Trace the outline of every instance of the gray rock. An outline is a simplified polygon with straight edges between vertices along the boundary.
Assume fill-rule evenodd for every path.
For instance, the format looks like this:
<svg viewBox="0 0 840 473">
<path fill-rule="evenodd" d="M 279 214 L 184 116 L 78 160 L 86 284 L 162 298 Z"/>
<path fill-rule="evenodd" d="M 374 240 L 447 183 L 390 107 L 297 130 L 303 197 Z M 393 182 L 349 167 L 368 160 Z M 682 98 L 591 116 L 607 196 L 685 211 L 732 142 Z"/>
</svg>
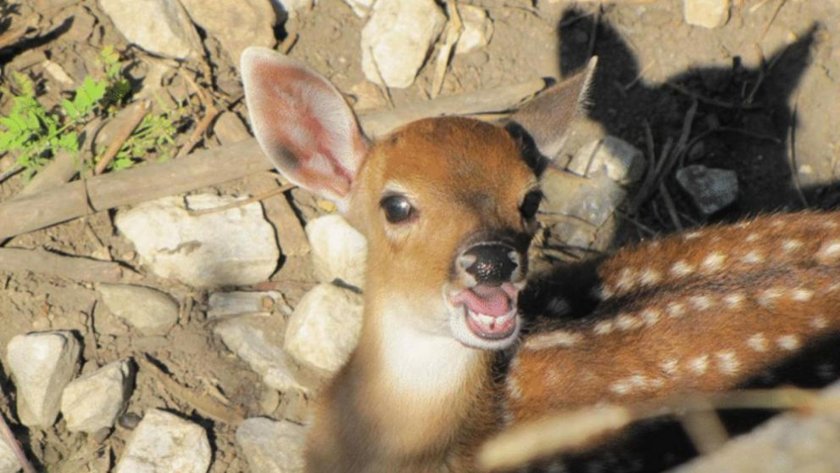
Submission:
<svg viewBox="0 0 840 473">
<path fill-rule="evenodd" d="M 620 185 L 603 173 L 602 175 L 589 178 L 566 178 L 554 179 L 548 178 L 544 181 L 543 190 L 548 197 L 541 208 L 542 213 L 555 214 L 579 220 L 590 226 L 599 227 L 605 223 L 614 213 L 617 207 L 622 203 L 626 196 L 626 190 Z"/>
<path fill-rule="evenodd" d="M 677 171 L 676 176 L 679 183 L 692 199 L 695 204 L 702 213 L 708 216 L 730 205 L 736 200 L 738 193 L 738 181 L 736 171 L 713 168 L 708 168 L 702 165 L 689 165 Z"/>
<path fill-rule="evenodd" d="M 146 335 L 163 335 L 177 323 L 179 315 L 179 304 L 165 293 L 150 288 L 139 286 L 112 284 L 99 284 L 98 290 L 101 295 L 104 305 L 115 315 L 131 326 L 136 328 Z"/>
<path fill-rule="evenodd" d="M 7 443 L 6 438 L 0 438 L 0 473 L 17 473 L 22 468 L 13 450 Z"/>
<path fill-rule="evenodd" d="M 367 243 L 365 238 L 342 217 L 336 214 L 332 214 L 313 219 L 307 224 L 305 229 L 310 245 L 316 278 L 321 282 L 331 282 L 337 279 L 359 288 L 364 286 L 367 250 Z"/>
<path fill-rule="evenodd" d="M 52 331 L 19 335 L 12 338 L 7 347 L 7 362 L 17 389 L 17 410 L 21 422 L 30 427 L 46 428 L 54 423 L 59 412 L 62 391 L 76 373 L 80 354 L 80 344 L 70 331 Z"/>
<path fill-rule="evenodd" d="M 567 166 L 567 170 L 580 176 L 593 177 L 604 174 L 616 182 L 625 185 L 631 184 L 639 180 L 643 175 L 646 161 L 641 152 L 636 148 L 625 141 L 613 136 L 607 136 L 602 139 L 593 141 L 579 149 Z"/>
<path fill-rule="evenodd" d="M 118 30 L 125 36 L 128 41 L 153 54 L 181 60 L 193 57 L 199 57 L 203 51 L 200 39 L 186 11 L 178 0 L 99 0 L 100 7 L 111 19 Z"/>
<path fill-rule="evenodd" d="M 257 46 L 272 47 L 276 42 L 273 29 L 277 20 L 275 11 L 269 0 L 218 0 L 214 1 L 196 0 L 180 0 L 192 19 L 211 36 L 217 39 L 228 54 L 234 66 L 238 68 L 241 53 L 247 46 Z"/>
<path fill-rule="evenodd" d="M 433 0 L 394 0 L 376 2 L 370 17 L 361 34 L 362 68 L 365 75 L 372 82 L 394 88 L 406 88 L 411 86 L 431 47 L 442 30 L 446 20 L 443 14 Z"/>
<path fill-rule="evenodd" d="M 729 18 L 730 0 L 683 0 L 684 18 L 687 24 L 709 28 L 714 28 L 719 27 L 725 24 Z"/>
<path fill-rule="evenodd" d="M 330 373 L 336 372 L 345 362 L 357 344 L 362 322 L 362 297 L 352 291 L 329 284 L 320 284 L 307 293 L 300 301 L 291 317 L 286 331 L 285 350 L 301 363 Z"/>
<path fill-rule="evenodd" d="M 206 473 L 210 466 L 211 452 L 206 433 L 202 427 L 167 412 L 155 409 L 150 409 L 132 433 L 114 473 Z"/>
<path fill-rule="evenodd" d="M 67 429 L 72 432 L 82 432 L 93 433 L 101 429 L 112 427 L 118 416 L 123 412 L 127 400 L 130 394 L 131 374 L 127 360 L 113 362 L 92 372 L 82 376 L 68 384 L 64 389 L 61 400 L 61 412 L 66 422 Z"/>
<path fill-rule="evenodd" d="M 494 31 L 493 23 L 484 9 L 480 7 L 471 5 L 461 4 L 457 7 L 463 23 L 463 28 L 455 49 L 456 54 L 465 54 L 483 47 L 489 43 Z"/>
<path fill-rule="evenodd" d="M 244 421 L 238 428 L 236 432 L 236 441 L 246 458 L 251 472 L 293 473 L 303 472 L 303 457 L 306 429 L 302 426 L 286 421 L 276 421 L 265 418 L 251 418 Z"/>
<path fill-rule="evenodd" d="M 264 218 L 261 204 L 255 203 L 201 215 L 191 215 L 185 207 L 182 198 L 168 197 L 141 204 L 130 210 L 119 212 L 115 220 L 116 226 L 134 245 L 139 255 L 156 275 L 166 278 L 173 278 L 191 286 L 204 288 L 233 285 L 250 285 L 266 280 L 275 269 L 280 255 L 273 228 Z M 238 199 L 202 194 L 186 197 L 188 208 L 195 210 L 221 207 Z"/>
<path fill-rule="evenodd" d="M 290 364 L 288 357 L 279 344 L 274 342 L 268 338 L 262 329 L 251 323 L 247 317 L 239 317 L 222 322 L 215 327 L 214 331 L 222 340 L 227 347 L 250 366 L 252 370 L 261 376 L 266 385 L 282 392 L 294 391 L 308 393 L 309 389 L 299 382 Z"/>
<path fill-rule="evenodd" d="M 291 315 L 291 309 L 286 303 L 281 293 L 274 291 L 256 292 L 232 291 L 213 293 L 209 296 L 207 316 L 210 319 L 221 319 L 245 315 L 270 316 L 276 309 L 285 315 Z"/>
</svg>

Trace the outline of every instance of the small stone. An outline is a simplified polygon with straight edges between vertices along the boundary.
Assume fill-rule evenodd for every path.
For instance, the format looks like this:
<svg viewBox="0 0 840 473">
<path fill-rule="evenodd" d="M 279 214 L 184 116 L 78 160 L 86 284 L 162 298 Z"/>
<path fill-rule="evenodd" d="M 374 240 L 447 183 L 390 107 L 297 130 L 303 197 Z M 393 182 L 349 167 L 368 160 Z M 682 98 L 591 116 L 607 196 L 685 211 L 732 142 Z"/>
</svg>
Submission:
<svg viewBox="0 0 840 473">
<path fill-rule="evenodd" d="M 115 284 L 100 284 L 98 290 L 101 295 L 104 305 L 116 316 L 131 326 L 148 335 L 164 335 L 177 323 L 179 315 L 179 304 L 165 293 L 147 287 Z"/>
<path fill-rule="evenodd" d="M 683 0 L 684 17 L 687 24 L 709 28 L 716 28 L 724 25 L 729 18 L 730 0 Z"/>
<path fill-rule="evenodd" d="M 222 112 L 213 125 L 213 132 L 223 146 L 233 144 L 251 138 L 251 136 L 246 126 L 236 113 L 230 112 Z"/>
<path fill-rule="evenodd" d="M 366 267 L 367 243 L 365 237 L 349 224 L 344 218 L 337 214 L 332 214 L 313 219 L 307 224 L 305 229 L 311 248 L 312 257 L 316 278 L 321 282 L 331 282 L 337 279 L 343 282 L 359 288 L 363 287 Z"/>
<path fill-rule="evenodd" d="M 62 391 L 76 373 L 81 349 L 80 344 L 72 333 L 67 331 L 53 331 L 18 335 L 11 339 L 7 347 L 7 362 L 17 389 L 17 409 L 20 420 L 25 426 L 45 428 L 50 426 L 54 423 L 59 412 Z"/>
<path fill-rule="evenodd" d="M 207 473 L 211 459 L 211 451 L 205 430 L 201 427 L 177 416 L 161 410 L 151 409 L 146 414 L 132 434 L 115 469 L 115 473 L 156 473 L 160 472 L 197 473 Z"/>
<path fill-rule="evenodd" d="M 262 206 L 257 202 L 225 210 L 194 216 L 185 207 L 183 198 L 169 197 L 138 205 L 131 210 L 119 212 L 115 220 L 116 226 L 133 244 L 144 262 L 160 277 L 176 279 L 186 284 L 199 288 L 252 285 L 266 280 L 273 273 L 280 255 L 273 228 L 264 218 Z M 188 207 L 193 210 L 217 208 L 235 202 L 235 198 L 201 194 L 186 197 Z"/>
<path fill-rule="evenodd" d="M 99 4 L 104 12 L 110 17 L 116 27 L 128 41 L 153 54 L 181 60 L 201 56 L 203 50 L 200 39 L 188 14 L 178 0 L 99 0 Z"/>
<path fill-rule="evenodd" d="M 124 360 L 114 362 L 78 378 L 66 386 L 63 392 L 61 402 L 61 412 L 66 422 L 67 429 L 72 432 L 80 432 L 94 433 L 100 430 L 111 428 L 125 407 L 126 402 L 130 394 L 131 374 L 128 362 Z"/>
<path fill-rule="evenodd" d="M 226 346 L 250 366 L 252 370 L 261 376 L 266 385 L 282 392 L 294 391 L 303 392 L 309 392 L 307 388 L 298 381 L 290 365 L 288 357 L 279 344 L 269 340 L 263 330 L 250 323 L 246 316 L 225 321 L 217 325 L 214 330 Z"/>
<path fill-rule="evenodd" d="M 285 348 L 290 355 L 303 364 L 331 373 L 336 372 L 346 361 L 351 353 L 356 347 L 361 330 L 362 316 L 362 297 L 352 291 L 329 284 L 320 284 L 304 295 L 289 320 L 289 324 L 286 331 Z"/>
<path fill-rule="evenodd" d="M 367 79 L 377 84 L 395 88 L 406 88 L 412 85 L 417 73 L 422 66 L 432 45 L 442 30 L 446 20 L 440 9 L 433 0 L 395 0 L 391 1 L 380 1 L 375 4 L 371 15 L 361 34 L 362 68 Z"/>
<path fill-rule="evenodd" d="M 376 0 L 344 0 L 344 2 L 350 6 L 353 11 L 358 17 L 363 18 L 367 16 L 372 8 Z"/>
<path fill-rule="evenodd" d="M 557 172 L 555 176 L 547 174 L 543 184 L 543 189 L 546 195 L 550 197 L 542 205 L 541 212 L 547 214 L 557 214 L 579 220 L 582 225 L 597 228 L 605 224 L 614 214 L 616 209 L 625 199 L 627 192 L 623 187 L 604 174 L 587 179 L 575 178 L 570 179 Z"/>
<path fill-rule="evenodd" d="M 0 473 L 17 473 L 22 468 L 14 452 L 7 442 L 6 438 L 0 438 Z"/>
<path fill-rule="evenodd" d="M 477 6 L 461 4 L 457 7 L 463 23 L 463 30 L 460 36 L 455 49 L 456 54 L 465 54 L 485 46 L 489 43 L 494 31 L 493 23 L 485 10 Z"/>
<path fill-rule="evenodd" d="M 387 99 L 376 85 L 369 81 L 364 80 L 351 87 L 350 92 L 355 99 L 353 106 L 355 111 L 360 112 L 371 110 L 384 109 L 387 105 Z"/>
<path fill-rule="evenodd" d="M 705 215 L 709 216 L 730 205 L 736 200 L 738 193 L 738 183 L 736 171 L 713 168 L 708 168 L 702 165 L 689 165 L 677 171 L 676 176 L 679 183 L 692 199 L 700 211 Z"/>
<path fill-rule="evenodd" d="M 275 291 L 257 292 L 233 291 L 213 293 L 208 297 L 208 308 L 207 315 L 208 319 L 222 319 L 245 315 L 256 315 L 268 317 L 276 310 L 286 315 L 291 315 L 291 309 L 286 303 L 281 293 Z"/>
<path fill-rule="evenodd" d="M 639 180 L 643 176 L 645 165 L 645 159 L 639 150 L 622 139 L 611 136 L 607 136 L 602 139 L 593 141 L 579 149 L 567 166 L 567 170 L 581 176 L 591 177 L 605 173 L 611 180 L 623 185 L 629 185 Z"/>
<path fill-rule="evenodd" d="M 273 29 L 277 19 L 274 9 L 269 0 L 219 0 L 215 1 L 195 0 L 180 0 L 192 19 L 208 34 L 216 38 L 228 54 L 234 66 L 238 68 L 242 51 L 249 46 L 257 46 L 270 47 L 276 42 Z"/>
<path fill-rule="evenodd" d="M 244 421 L 238 428 L 236 432 L 236 441 L 248 463 L 250 471 L 261 472 L 293 473 L 302 472 L 304 466 L 303 455 L 306 431 L 305 427 L 286 421 L 276 421 L 265 418 L 251 418 Z"/>
</svg>

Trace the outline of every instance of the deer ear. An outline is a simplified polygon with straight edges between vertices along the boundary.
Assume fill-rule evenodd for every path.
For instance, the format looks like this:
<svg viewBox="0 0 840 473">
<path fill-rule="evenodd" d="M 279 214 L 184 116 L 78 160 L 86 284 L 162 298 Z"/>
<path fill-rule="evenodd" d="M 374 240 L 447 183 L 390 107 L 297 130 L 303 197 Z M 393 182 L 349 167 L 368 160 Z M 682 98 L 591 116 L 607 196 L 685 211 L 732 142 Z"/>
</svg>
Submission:
<svg viewBox="0 0 840 473">
<path fill-rule="evenodd" d="M 551 87 L 527 103 L 511 116 L 508 128 L 514 130 L 525 131 L 543 156 L 553 160 L 559 153 L 566 139 L 571 122 L 585 109 L 589 91 L 597 64 L 597 57 L 592 57 L 583 71 L 568 79 Z"/>
<path fill-rule="evenodd" d="M 255 136 L 263 151 L 282 174 L 292 182 L 335 202 L 341 211 L 346 211 L 351 188 L 367 151 L 367 143 L 359 128 L 355 115 L 340 93 L 329 81 L 300 62 L 269 49 L 252 47 L 245 50 L 240 59 L 246 102 Z"/>
</svg>

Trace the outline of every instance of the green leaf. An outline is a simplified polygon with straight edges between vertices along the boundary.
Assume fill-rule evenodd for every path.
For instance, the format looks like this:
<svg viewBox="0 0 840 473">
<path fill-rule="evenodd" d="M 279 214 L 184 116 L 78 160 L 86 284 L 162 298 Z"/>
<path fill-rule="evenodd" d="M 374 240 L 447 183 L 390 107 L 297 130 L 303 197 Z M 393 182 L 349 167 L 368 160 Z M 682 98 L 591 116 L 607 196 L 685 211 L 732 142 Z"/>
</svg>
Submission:
<svg viewBox="0 0 840 473">
<path fill-rule="evenodd" d="M 70 131 L 65 134 L 61 135 L 58 141 L 59 148 L 65 150 L 65 151 L 76 152 L 78 151 L 78 135 L 75 131 Z"/>
</svg>

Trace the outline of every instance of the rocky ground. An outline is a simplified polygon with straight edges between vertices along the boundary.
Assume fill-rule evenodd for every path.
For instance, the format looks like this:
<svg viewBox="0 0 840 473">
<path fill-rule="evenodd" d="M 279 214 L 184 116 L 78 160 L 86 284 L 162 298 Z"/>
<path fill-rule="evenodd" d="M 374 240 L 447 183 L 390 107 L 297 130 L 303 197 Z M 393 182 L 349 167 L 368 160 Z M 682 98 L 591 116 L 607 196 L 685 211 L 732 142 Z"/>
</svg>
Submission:
<svg viewBox="0 0 840 473">
<path fill-rule="evenodd" d="M 26 116 L 15 97 L 30 96 L 60 121 L 50 136 L 79 142 L 79 151 L 62 150 L 57 140 L 23 160 L 26 149 L 0 154 L 0 341 L 2 352 L 0 411 L 35 468 L 53 472 L 133 472 L 144 462 L 159 465 L 156 471 L 237 472 L 297 471 L 304 418 L 312 395 L 352 348 L 357 335 L 364 241 L 332 214 L 332 206 L 279 183 L 250 141 L 236 58 L 246 46 L 257 45 L 283 50 L 326 75 L 350 100 L 369 132 L 395 124 L 393 109 L 429 114 L 438 97 L 457 96 L 455 112 L 499 119 L 543 85 L 539 78 L 566 78 L 594 54 L 600 57 L 587 115 L 578 122 L 547 183 L 548 202 L 542 210 L 544 228 L 534 252 L 538 270 L 604 250 L 620 242 L 767 211 L 836 206 L 840 124 L 840 5 L 837 1 L 759 0 L 707 1 L 699 13 L 677 1 L 572 2 L 560 0 L 389 1 L 385 0 L 259 0 L 202 2 L 197 0 L 0 0 L 0 116 Z M 108 94 L 75 120 L 63 100 L 84 106 L 79 92 L 88 79 L 108 82 Z M 19 469 L 13 451 L 0 447 L 0 473 Z M 482 109 L 472 93 L 486 93 L 502 102 Z M 133 137 L 145 129 L 158 133 L 144 143 Z M 0 134 L 22 125 L 0 119 Z"/>
</svg>

